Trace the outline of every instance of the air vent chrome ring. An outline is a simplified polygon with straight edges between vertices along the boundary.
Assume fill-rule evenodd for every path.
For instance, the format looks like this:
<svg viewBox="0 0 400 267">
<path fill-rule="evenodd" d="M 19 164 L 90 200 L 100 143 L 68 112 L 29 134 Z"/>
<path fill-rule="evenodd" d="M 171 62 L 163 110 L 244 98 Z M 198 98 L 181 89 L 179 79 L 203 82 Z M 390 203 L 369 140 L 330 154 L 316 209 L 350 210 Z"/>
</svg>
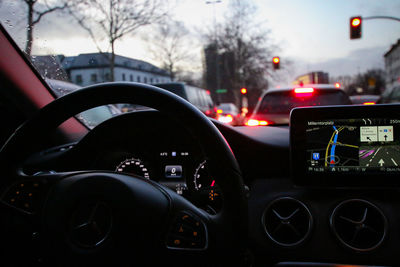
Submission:
<svg viewBox="0 0 400 267">
<path fill-rule="evenodd" d="M 275 243 L 281 246 L 288 247 L 292 247 L 297 246 L 304 242 L 309 236 L 311 232 L 313 224 L 313 219 L 311 213 L 305 204 L 295 198 L 289 197 L 282 197 L 274 200 L 268 205 L 264 211 L 261 219 L 264 230 L 268 237 Z"/>
<path fill-rule="evenodd" d="M 331 215 L 330 220 L 330 226 L 337 239 L 346 247 L 359 252 L 367 252 L 375 249 L 381 245 L 385 238 L 387 233 L 388 223 L 387 219 L 382 211 L 377 206 L 366 200 L 360 199 L 350 199 L 342 202 L 336 206 Z"/>
</svg>

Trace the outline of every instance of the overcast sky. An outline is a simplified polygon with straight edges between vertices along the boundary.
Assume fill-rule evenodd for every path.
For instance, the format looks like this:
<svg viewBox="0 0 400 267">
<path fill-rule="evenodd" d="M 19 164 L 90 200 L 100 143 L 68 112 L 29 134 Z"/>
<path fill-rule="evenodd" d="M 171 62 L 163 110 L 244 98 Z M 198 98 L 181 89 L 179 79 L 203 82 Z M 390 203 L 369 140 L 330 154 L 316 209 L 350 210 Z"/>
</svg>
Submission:
<svg viewBox="0 0 400 267">
<path fill-rule="evenodd" d="M 349 18 L 356 15 L 367 16 L 377 15 L 394 16 L 400 17 L 400 0 L 254 0 L 253 3 L 257 5 L 257 12 L 253 15 L 256 21 L 263 22 L 263 26 L 270 30 L 272 39 L 281 48 L 278 54 L 281 58 L 282 66 L 287 59 L 293 62 L 291 75 L 296 76 L 308 71 L 326 71 L 332 76 L 358 73 L 373 68 L 384 68 L 383 55 L 400 37 L 400 22 L 385 20 L 371 20 L 363 22 L 363 39 L 355 40 L 349 40 Z M 97 52 L 96 48 L 85 32 L 75 25 L 72 21 L 57 15 L 51 15 L 38 26 L 35 32 L 34 54 L 46 54 L 50 53 L 70 55 L 76 55 L 80 53 Z M 171 11 L 176 19 L 182 21 L 193 33 L 194 39 L 198 32 L 213 25 L 214 19 L 220 21 L 226 12 L 229 1 L 225 0 L 215 5 L 207 4 L 205 0 L 176 0 L 179 4 Z M 10 31 L 20 45 L 24 45 L 25 37 L 23 26 L 24 18 L 21 4 L 22 0 L 3 0 L 0 12 L 1 23 Z M 127 37 L 117 43 L 116 48 L 117 54 L 152 61 L 139 35 Z M 197 45 L 192 48 L 197 54 L 201 55 L 201 46 Z"/>
</svg>

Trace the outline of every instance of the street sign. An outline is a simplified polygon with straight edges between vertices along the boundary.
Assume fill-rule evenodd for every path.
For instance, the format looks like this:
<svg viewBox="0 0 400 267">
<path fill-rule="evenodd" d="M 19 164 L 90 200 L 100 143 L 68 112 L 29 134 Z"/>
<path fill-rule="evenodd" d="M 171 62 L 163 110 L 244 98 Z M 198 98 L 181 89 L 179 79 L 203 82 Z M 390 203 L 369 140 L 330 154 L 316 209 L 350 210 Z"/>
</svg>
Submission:
<svg viewBox="0 0 400 267">
<path fill-rule="evenodd" d="M 214 92 L 219 93 L 227 93 L 227 89 L 218 89 Z"/>
</svg>

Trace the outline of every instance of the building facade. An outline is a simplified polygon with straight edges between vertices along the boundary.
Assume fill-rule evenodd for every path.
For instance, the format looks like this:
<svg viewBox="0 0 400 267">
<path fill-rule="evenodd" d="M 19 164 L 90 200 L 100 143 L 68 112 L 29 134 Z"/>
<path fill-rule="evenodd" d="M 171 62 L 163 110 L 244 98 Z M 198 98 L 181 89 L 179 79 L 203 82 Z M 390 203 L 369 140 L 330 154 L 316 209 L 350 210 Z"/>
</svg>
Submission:
<svg viewBox="0 0 400 267">
<path fill-rule="evenodd" d="M 89 54 L 81 54 L 75 57 L 66 57 L 63 61 L 63 67 L 67 72 L 71 82 L 81 86 L 86 86 L 98 83 L 111 81 L 110 66 L 111 53 L 91 53 Z M 171 80 L 169 73 L 147 62 L 117 55 L 115 56 L 114 77 L 114 81 L 121 81 L 147 83 L 161 83 L 170 82 Z"/>
<path fill-rule="evenodd" d="M 392 88 L 400 85 L 400 38 L 389 50 L 389 51 L 384 54 L 385 63 L 386 79 L 386 88 Z"/>
</svg>

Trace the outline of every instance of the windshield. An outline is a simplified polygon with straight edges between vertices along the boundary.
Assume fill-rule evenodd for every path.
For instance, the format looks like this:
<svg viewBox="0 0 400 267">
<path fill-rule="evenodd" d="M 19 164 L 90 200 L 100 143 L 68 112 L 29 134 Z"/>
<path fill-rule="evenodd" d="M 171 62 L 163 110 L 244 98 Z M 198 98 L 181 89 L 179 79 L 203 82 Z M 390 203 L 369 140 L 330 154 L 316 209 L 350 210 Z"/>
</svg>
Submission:
<svg viewBox="0 0 400 267">
<path fill-rule="evenodd" d="M 220 104 L 229 103 L 233 105 L 220 105 L 225 113 L 235 113 L 235 126 L 246 125 L 246 121 L 257 113 L 267 113 L 288 114 L 291 108 L 300 106 L 352 104 L 345 100 L 350 96 L 375 95 L 373 103 L 388 103 L 399 102 L 400 74 L 399 62 L 400 58 L 400 2 L 396 0 L 339 0 L 335 1 L 301 0 L 260 1 L 238 0 L 192 1 L 186 0 L 0 0 L 0 15 L 1 23 L 50 86 L 57 98 L 89 85 L 106 82 L 135 82 L 155 85 L 170 91 L 187 100 L 209 117 L 219 119 L 217 108 Z M 270 94 L 262 99 L 264 92 L 290 85 L 300 87 L 312 84 L 330 84 L 342 89 L 344 93 L 317 95 L 313 98 L 297 98 L 290 94 Z M 135 111 L 138 107 L 131 105 L 120 104 L 113 106 L 112 112 L 106 107 L 91 112 L 101 112 L 92 118 L 103 118 L 107 109 L 112 117 L 116 114 Z M 92 128 L 99 120 L 95 119 L 86 126 Z M 372 103 L 361 98 L 357 103 Z"/>
</svg>

